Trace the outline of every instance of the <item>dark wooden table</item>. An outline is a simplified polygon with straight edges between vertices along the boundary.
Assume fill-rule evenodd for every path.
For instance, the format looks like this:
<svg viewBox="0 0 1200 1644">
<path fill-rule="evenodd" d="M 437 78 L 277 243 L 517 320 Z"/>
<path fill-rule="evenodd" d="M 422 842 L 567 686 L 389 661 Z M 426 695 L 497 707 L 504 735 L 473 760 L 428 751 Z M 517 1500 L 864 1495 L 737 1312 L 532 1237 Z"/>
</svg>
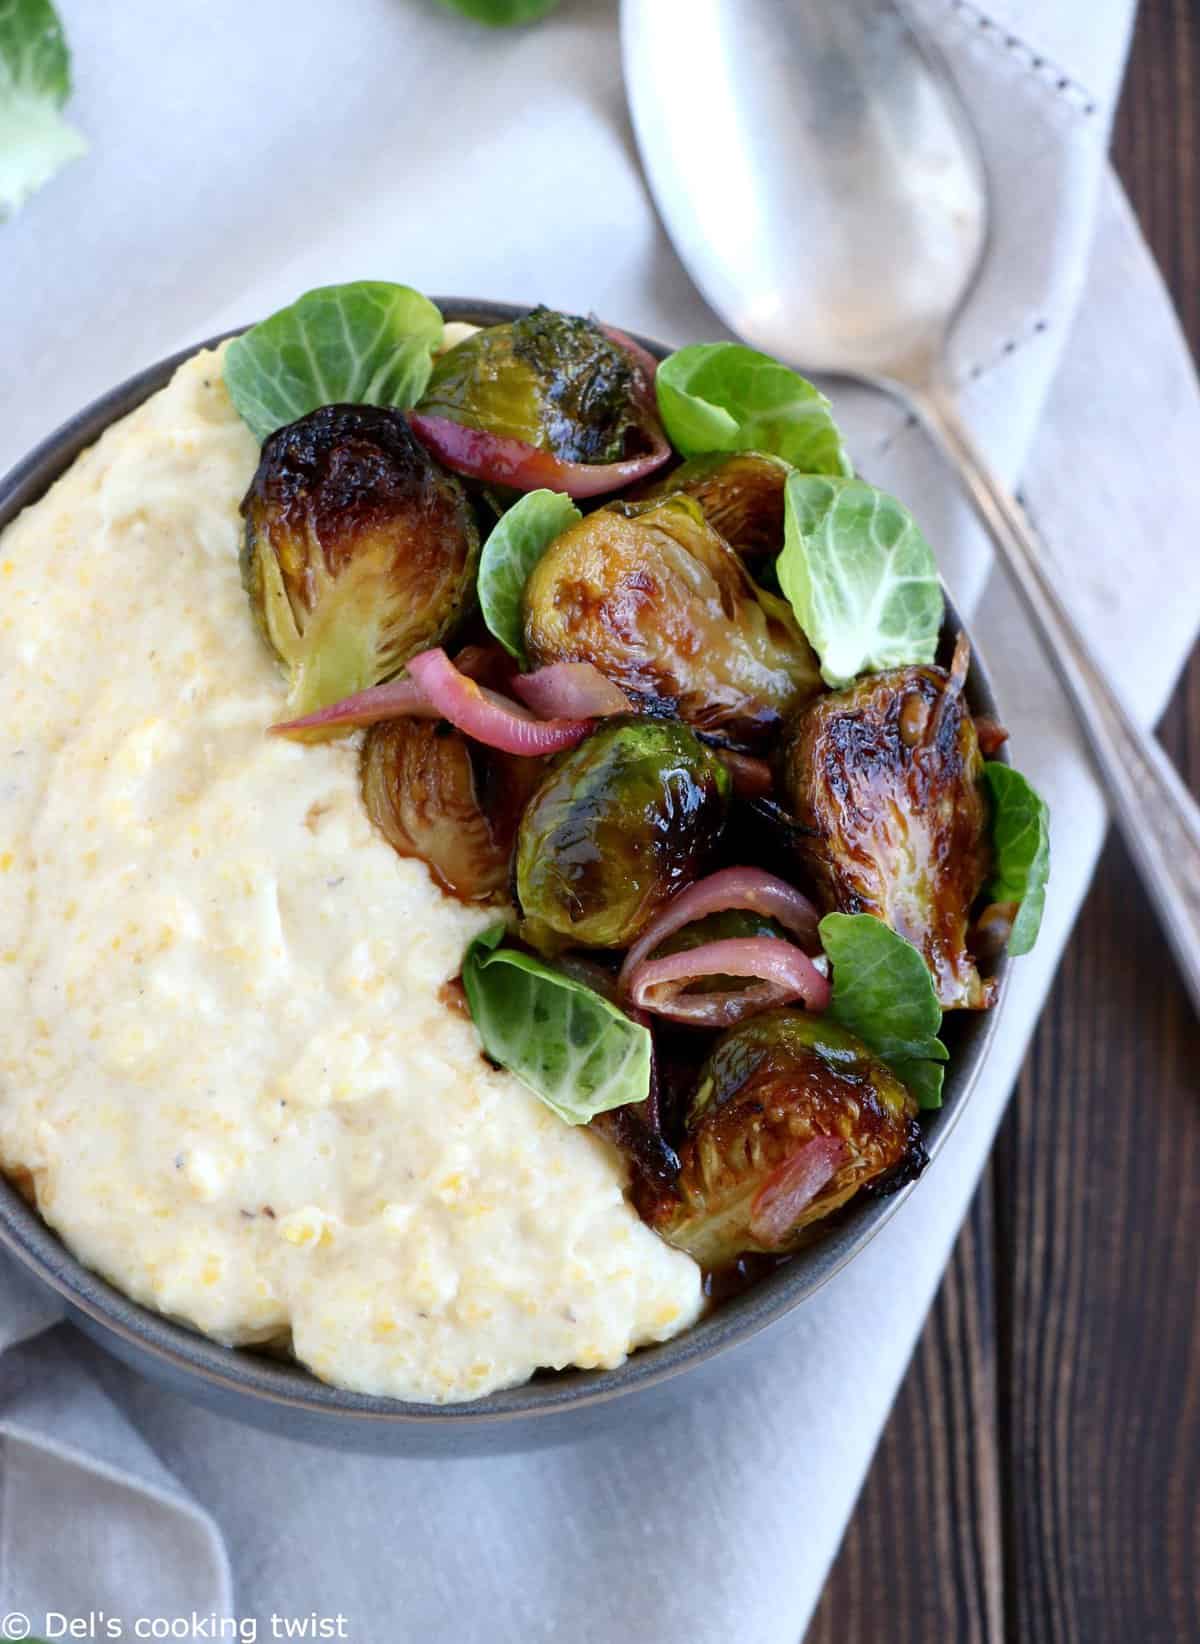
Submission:
<svg viewBox="0 0 1200 1644">
<path fill-rule="evenodd" d="M 1200 1624 L 1200 1033 L 1123 847 L 1112 837 L 1047 1007 L 994 1155 L 903 1388 L 805 1644 L 1198 1644 Z M 1115 160 L 1179 309 L 1194 350 L 1200 353 L 1200 0 L 1143 0 L 1115 140 Z M 1162 723 L 1163 740 L 1194 788 L 1200 787 L 1200 656 L 1196 653 Z"/>
</svg>

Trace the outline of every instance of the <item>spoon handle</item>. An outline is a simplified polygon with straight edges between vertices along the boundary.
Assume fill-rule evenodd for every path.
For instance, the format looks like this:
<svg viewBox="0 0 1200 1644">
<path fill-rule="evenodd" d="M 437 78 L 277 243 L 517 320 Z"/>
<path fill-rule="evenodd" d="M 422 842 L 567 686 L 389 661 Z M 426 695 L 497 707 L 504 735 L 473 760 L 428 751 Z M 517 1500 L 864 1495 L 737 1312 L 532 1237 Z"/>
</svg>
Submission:
<svg viewBox="0 0 1200 1644">
<path fill-rule="evenodd" d="M 991 470 L 947 390 L 938 387 L 912 393 L 912 406 L 947 460 L 957 469 L 1043 641 L 1050 660 L 1073 705 L 1124 838 L 1154 904 L 1194 1004 L 1200 1014 L 1200 807 L 1153 735 L 1136 724 L 1108 684 L 1047 572 L 1048 556 L 1021 507 Z"/>
</svg>

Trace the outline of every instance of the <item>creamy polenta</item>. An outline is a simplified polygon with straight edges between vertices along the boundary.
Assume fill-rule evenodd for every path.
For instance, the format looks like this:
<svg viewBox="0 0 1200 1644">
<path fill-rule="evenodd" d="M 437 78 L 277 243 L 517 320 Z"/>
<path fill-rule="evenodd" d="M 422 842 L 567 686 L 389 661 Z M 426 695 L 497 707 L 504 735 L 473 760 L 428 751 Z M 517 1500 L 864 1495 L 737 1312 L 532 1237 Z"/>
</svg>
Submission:
<svg viewBox="0 0 1200 1644">
<path fill-rule="evenodd" d="M 229 404 L 218 352 L 197 355 L 152 399 L 117 425 L 0 538 L 0 1165 L 32 1179 L 41 1212 L 80 1258 L 138 1300 L 229 1343 L 284 1342 L 320 1377 L 348 1387 L 410 1399 L 455 1402 L 522 1381 L 539 1367 L 616 1365 L 633 1347 L 678 1333 L 701 1309 L 700 1270 L 644 1227 L 624 1197 L 625 1169 L 603 1141 L 565 1124 L 516 1081 L 484 1063 L 473 1025 L 443 998 L 470 938 L 493 918 L 444 897 L 420 862 L 399 859 L 369 824 L 359 795 L 357 739 L 306 747 L 264 734 L 284 710 L 285 680 L 252 621 L 238 571 L 239 502 L 255 470 L 259 448 Z"/>
</svg>

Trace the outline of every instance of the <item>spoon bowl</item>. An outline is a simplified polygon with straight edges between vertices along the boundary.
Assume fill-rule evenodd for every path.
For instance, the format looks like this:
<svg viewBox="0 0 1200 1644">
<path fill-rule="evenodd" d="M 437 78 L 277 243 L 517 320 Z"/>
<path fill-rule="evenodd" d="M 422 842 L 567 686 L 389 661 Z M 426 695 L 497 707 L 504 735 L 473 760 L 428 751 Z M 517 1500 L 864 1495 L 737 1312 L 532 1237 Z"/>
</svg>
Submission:
<svg viewBox="0 0 1200 1644">
<path fill-rule="evenodd" d="M 753 347 L 820 372 L 908 382 L 924 380 L 980 267 L 986 236 L 986 183 L 978 150 L 959 104 L 899 12 L 882 0 L 842 0 L 835 5 L 779 0 L 693 0 L 687 30 L 678 30 L 678 13 L 652 0 L 624 0 L 625 79 L 643 159 L 664 223 L 698 287 L 735 332 Z M 676 70 L 664 77 L 658 67 L 670 57 Z"/>
</svg>

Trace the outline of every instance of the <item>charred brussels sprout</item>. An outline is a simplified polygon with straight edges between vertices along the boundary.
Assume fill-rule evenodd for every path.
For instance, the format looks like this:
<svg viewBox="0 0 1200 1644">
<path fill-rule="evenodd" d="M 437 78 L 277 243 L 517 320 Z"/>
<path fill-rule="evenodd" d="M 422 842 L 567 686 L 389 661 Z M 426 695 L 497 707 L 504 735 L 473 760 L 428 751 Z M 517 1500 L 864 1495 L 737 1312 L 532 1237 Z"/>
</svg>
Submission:
<svg viewBox="0 0 1200 1644">
<path fill-rule="evenodd" d="M 780 553 L 784 543 L 784 491 L 791 466 L 781 458 L 766 453 L 748 452 L 740 453 L 719 453 L 691 458 L 645 495 L 659 498 L 680 492 L 695 499 L 709 524 L 739 553 L 752 562 Z"/>
<path fill-rule="evenodd" d="M 749 1252 L 781 1254 L 795 1247 L 806 1227 L 844 1204 L 860 1188 L 905 1164 L 912 1152 L 922 1160 L 913 1099 L 892 1072 L 851 1033 L 820 1016 L 782 1009 L 768 1012 L 726 1032 L 717 1042 L 701 1072 L 687 1121 L 675 1193 L 640 1181 L 635 1189 L 639 1211 L 656 1232 L 710 1270 L 725 1267 Z"/>
<path fill-rule="evenodd" d="M 738 557 L 705 520 L 695 501 L 678 496 L 634 508 L 610 507 L 596 511 L 557 537 L 535 567 L 524 589 L 525 650 L 537 664 L 586 660 L 635 699 L 653 708 L 660 706 L 700 729 L 752 747 L 768 738 L 783 716 L 820 688 L 816 661 L 786 602 L 756 587 Z"/>
<path fill-rule="evenodd" d="M 507 887 L 511 851 L 521 808 L 540 778 L 539 760 L 511 758 L 473 742 L 444 722 L 403 717 L 374 726 L 367 735 L 362 753 L 362 789 L 368 815 L 400 855 L 424 860 L 441 887 L 468 902 L 503 897 Z"/>
<path fill-rule="evenodd" d="M 594 322 L 538 307 L 520 320 L 480 330 L 444 354 L 438 361 L 418 409 L 423 415 L 442 417 L 500 436 L 522 441 L 566 461 L 605 464 L 625 457 L 629 440 L 644 423 L 644 391 L 631 360 Z"/>
<path fill-rule="evenodd" d="M 290 707 L 295 715 L 311 712 L 396 674 L 411 655 L 441 641 L 455 625 L 472 593 L 479 546 L 477 529 L 459 481 L 439 468 L 412 435 L 400 413 L 367 405 L 328 405 L 279 430 L 267 439 L 256 475 L 241 507 L 245 522 L 241 572 L 263 634 L 291 671 Z"/>
<path fill-rule="evenodd" d="M 619 949 L 631 943 L 669 896 L 703 873 L 725 823 L 731 780 L 718 759 L 682 724 L 621 716 L 608 721 L 557 761 L 522 814 L 515 851 L 515 889 L 528 941 L 548 952 L 572 946 Z"/>
<path fill-rule="evenodd" d="M 982 981 L 967 945 L 969 914 L 988 873 L 987 816 L 978 739 L 956 679 L 937 666 L 898 669 L 863 678 L 847 689 L 821 697 L 800 712 L 784 755 L 783 784 L 797 822 L 799 850 L 813 876 L 825 910 L 874 914 L 916 946 L 928 963 L 943 1008 L 984 1008 L 990 1001 L 990 988 Z"/>
</svg>

